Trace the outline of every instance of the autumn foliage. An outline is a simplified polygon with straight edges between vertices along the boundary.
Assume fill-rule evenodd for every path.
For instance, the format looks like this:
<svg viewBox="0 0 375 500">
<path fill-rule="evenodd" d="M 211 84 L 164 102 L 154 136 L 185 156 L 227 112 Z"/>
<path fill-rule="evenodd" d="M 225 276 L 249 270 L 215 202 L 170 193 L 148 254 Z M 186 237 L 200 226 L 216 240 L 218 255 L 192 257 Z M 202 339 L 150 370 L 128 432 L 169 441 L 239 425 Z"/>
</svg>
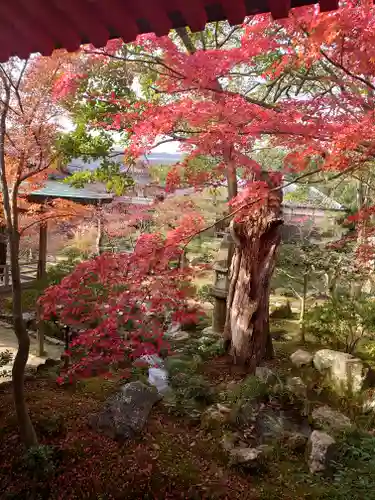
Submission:
<svg viewBox="0 0 375 500">
<path fill-rule="evenodd" d="M 347 1 L 338 11 L 321 13 L 313 6 L 293 10 L 288 19 L 275 22 L 268 14 L 245 19 L 241 26 L 219 30 L 218 26 L 209 26 L 200 39 L 181 29 L 169 36 L 159 38 L 152 34 L 141 36 L 125 50 L 121 42 L 112 42 L 104 49 L 84 48 L 81 58 L 106 65 L 113 57 L 137 71 L 141 82 L 145 74 L 150 75 L 146 97 L 130 98 L 111 89 L 99 95 L 94 91 L 83 98 L 106 105 L 105 111 L 92 119 L 94 126 L 118 133 L 127 143 L 126 153 L 134 159 L 151 150 L 158 141 L 178 141 L 187 158 L 168 173 L 167 190 L 189 184 L 197 187 L 217 185 L 241 175 L 243 190 L 231 200 L 231 209 L 235 211 L 235 222 L 245 224 L 238 232 L 238 266 L 249 265 L 239 273 L 243 294 L 237 298 L 239 310 L 247 292 L 256 318 L 258 311 L 256 284 L 269 281 L 279 240 L 276 229 L 280 222 L 279 207 L 274 210 L 274 221 L 268 209 L 269 185 L 262 180 L 262 166 L 253 159 L 253 150 L 258 142 L 267 140 L 269 146 L 278 146 L 286 153 L 283 169 L 272 194 L 279 189 L 283 176 L 294 174 L 303 178 L 315 175 L 337 176 L 361 173 L 370 167 L 374 158 L 375 66 L 375 16 L 372 1 Z M 137 357 L 141 351 L 148 350 L 162 330 L 161 323 L 154 318 L 146 340 L 141 342 L 145 328 L 137 323 L 145 312 L 159 313 L 163 310 L 180 310 L 180 291 L 178 283 L 186 272 L 169 266 L 180 245 L 192 232 L 191 218 L 179 227 L 167 244 L 157 235 L 144 236 L 138 243 L 134 255 L 104 256 L 82 265 L 57 289 L 49 290 L 44 300 L 47 313 L 59 316 L 62 321 L 82 321 L 95 318 L 96 323 L 75 342 L 75 348 L 92 351 L 83 363 L 73 365 L 72 371 L 85 371 L 88 364 L 100 364 L 123 356 L 126 351 Z M 78 92 L 88 75 L 80 66 L 61 77 L 56 89 L 56 97 L 66 99 Z M 212 169 L 193 169 L 191 161 L 199 157 L 214 159 Z M 269 256 L 264 271 L 251 264 L 257 253 Z M 249 318 L 243 318 L 242 340 L 251 337 L 254 331 Z M 247 221 L 259 218 L 257 214 L 263 214 L 257 233 L 246 225 Z M 132 335 L 119 333 L 119 325 L 131 325 Z M 268 316 L 268 296 L 263 296 L 262 315 Z M 373 212 L 370 206 L 361 207 L 359 219 Z M 257 362 L 262 358 L 265 344 L 262 340 Z M 258 244 L 261 239 L 267 242 L 267 250 Z M 120 304 L 124 311 L 120 321 L 118 314 Z M 239 323 L 232 320 L 232 329 L 239 328 Z M 367 229 L 362 225 L 362 244 Z M 153 349 L 158 350 L 162 344 L 158 341 Z M 142 299 L 145 286 L 147 299 Z M 246 254 L 254 249 L 255 255 Z"/>
<path fill-rule="evenodd" d="M 60 285 L 49 288 L 41 299 L 45 319 L 53 319 L 82 331 L 71 344 L 69 354 L 73 361 L 64 375 L 69 381 L 75 376 L 89 376 L 93 373 L 107 373 L 111 367 L 123 367 L 126 361 L 133 361 L 143 355 L 158 353 L 169 348 L 163 336 L 168 324 L 175 321 L 182 324 L 194 322 L 197 318 L 197 310 L 189 306 L 188 302 L 191 292 L 192 269 L 180 265 L 183 242 L 201 227 L 199 218 L 185 219 L 182 224 L 164 237 L 160 234 L 144 234 L 140 236 L 133 253 L 102 254 L 94 259 L 79 264 L 72 274 L 63 279 Z"/>
</svg>

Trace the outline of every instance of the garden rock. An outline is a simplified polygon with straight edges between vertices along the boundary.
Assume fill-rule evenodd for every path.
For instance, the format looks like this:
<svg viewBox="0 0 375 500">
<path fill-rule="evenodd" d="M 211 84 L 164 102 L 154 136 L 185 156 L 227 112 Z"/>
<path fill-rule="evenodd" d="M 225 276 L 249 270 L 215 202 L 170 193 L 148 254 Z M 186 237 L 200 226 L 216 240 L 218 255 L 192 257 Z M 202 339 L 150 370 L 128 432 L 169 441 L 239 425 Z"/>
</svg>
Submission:
<svg viewBox="0 0 375 500">
<path fill-rule="evenodd" d="M 184 341 L 189 339 L 190 337 L 189 333 L 182 330 L 179 330 L 174 333 L 171 333 L 170 335 L 170 339 L 177 342 L 180 341 Z"/>
<path fill-rule="evenodd" d="M 323 349 L 316 352 L 313 359 L 313 363 L 316 369 L 327 377 L 333 389 L 340 394 L 348 391 L 354 393 L 360 392 L 366 384 L 370 376 L 369 369 L 361 360 L 347 353 L 327 349 Z"/>
<path fill-rule="evenodd" d="M 168 335 L 172 335 L 180 331 L 181 329 L 181 324 L 177 322 L 171 323 L 166 333 Z"/>
<path fill-rule="evenodd" d="M 245 447 L 236 447 L 230 450 L 230 463 L 232 466 L 237 465 L 247 468 L 256 469 L 261 468 L 265 465 L 267 460 L 267 456 L 271 453 L 272 449 L 267 445 L 261 445 L 255 448 Z"/>
<path fill-rule="evenodd" d="M 232 410 L 228 407 L 224 405 L 220 404 L 214 404 L 207 408 L 202 415 L 201 420 L 203 427 L 212 427 L 219 426 L 228 422 L 229 422 Z"/>
<path fill-rule="evenodd" d="M 102 411 L 94 415 L 89 418 L 89 424 L 93 429 L 106 435 L 114 439 L 128 439 L 132 438 L 143 429 L 153 405 L 161 398 L 156 390 L 138 381 L 127 383 L 121 387 L 120 391 L 106 400 Z"/>
<path fill-rule="evenodd" d="M 333 437 L 328 434 L 327 433 L 315 430 L 312 433 L 309 439 L 307 450 L 307 454 L 308 464 L 310 472 L 314 474 L 320 472 L 324 472 L 329 466 L 335 456 L 336 448 L 336 443 Z"/>
<path fill-rule="evenodd" d="M 255 432 L 260 442 L 264 443 L 269 440 L 283 440 L 287 440 L 293 435 L 301 435 L 305 436 L 305 441 L 310 436 L 311 430 L 307 420 L 299 415 L 298 416 L 283 410 L 279 410 L 270 408 L 264 408 L 259 411 L 255 421 Z"/>
<path fill-rule="evenodd" d="M 148 382 L 152 385 L 158 390 L 159 394 L 165 394 L 170 388 L 168 382 L 168 372 L 163 368 L 154 367 L 150 367 L 148 375 Z"/>
<path fill-rule="evenodd" d="M 328 406 L 323 406 L 314 409 L 312 413 L 312 418 L 313 422 L 316 427 L 328 430 L 335 431 L 342 431 L 351 427 L 351 422 L 349 418 L 340 412 L 335 410 Z"/>
<path fill-rule="evenodd" d="M 291 361 L 295 366 L 299 367 L 311 365 L 313 359 L 313 355 L 309 352 L 305 350 L 300 349 L 296 351 L 290 356 Z"/>
<path fill-rule="evenodd" d="M 298 398 L 306 398 L 307 396 L 307 387 L 306 385 L 300 377 L 289 377 L 286 382 L 286 387 L 289 392 Z"/>
<path fill-rule="evenodd" d="M 221 440 L 221 444 L 224 450 L 228 452 L 233 449 L 235 448 L 235 446 L 239 439 L 239 437 L 237 433 L 227 433 L 226 435 L 225 433 Z"/>
<path fill-rule="evenodd" d="M 36 367 L 36 373 L 39 375 L 46 374 L 53 370 L 54 368 L 56 371 L 58 366 L 59 368 L 60 362 L 62 361 L 51 358 L 47 358 L 44 363 L 42 363 Z"/>
<path fill-rule="evenodd" d="M 137 361 L 143 362 L 149 366 L 148 371 L 148 380 L 149 384 L 154 386 L 160 394 L 165 394 L 170 388 L 168 382 L 169 375 L 165 368 L 163 360 L 155 354 L 151 355 L 144 355 L 140 357 Z"/>
<path fill-rule="evenodd" d="M 277 377 L 273 371 L 267 367 L 263 366 L 260 367 L 257 367 L 255 372 L 255 376 L 262 382 L 267 385 L 271 385 L 277 382 Z"/>
<path fill-rule="evenodd" d="M 283 442 L 284 442 L 285 447 L 289 449 L 289 450 L 296 451 L 304 449 L 308 440 L 308 436 L 309 435 L 298 432 L 294 433 L 285 434 Z"/>
<path fill-rule="evenodd" d="M 28 312 L 24 312 L 22 315 L 22 317 L 26 327 L 26 329 L 36 330 L 36 314 L 34 313 Z"/>
<path fill-rule="evenodd" d="M 289 319 L 293 317 L 293 314 L 290 303 L 288 300 L 287 303 L 282 305 L 281 306 L 274 309 L 270 314 L 270 318 L 277 319 Z"/>
</svg>

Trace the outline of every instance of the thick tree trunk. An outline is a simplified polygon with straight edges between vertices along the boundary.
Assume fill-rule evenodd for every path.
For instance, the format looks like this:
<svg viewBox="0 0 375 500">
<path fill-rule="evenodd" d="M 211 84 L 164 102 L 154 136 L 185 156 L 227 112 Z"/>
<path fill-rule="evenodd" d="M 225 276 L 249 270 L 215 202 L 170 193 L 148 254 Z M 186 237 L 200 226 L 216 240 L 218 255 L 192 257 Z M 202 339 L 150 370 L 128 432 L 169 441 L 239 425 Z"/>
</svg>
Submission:
<svg viewBox="0 0 375 500">
<path fill-rule="evenodd" d="M 25 401 L 24 384 L 24 377 L 26 364 L 29 356 L 30 340 L 23 320 L 22 311 L 22 296 L 19 261 L 19 235 L 14 233 L 10 236 L 10 250 L 12 283 L 13 315 L 14 328 L 18 343 L 18 350 L 14 362 L 12 372 L 13 387 L 15 408 L 19 426 L 21 438 L 24 444 L 27 448 L 37 445 L 37 439 L 35 431 L 30 418 L 28 409 Z"/>
<path fill-rule="evenodd" d="M 255 210 L 249 209 L 249 214 L 244 217 L 241 223 L 231 224 L 232 233 L 236 246 L 231 268 L 231 282 L 228 296 L 227 315 L 224 336 L 227 345 L 230 344 L 232 353 L 236 362 L 249 365 L 251 372 L 264 359 L 273 355 L 272 343 L 269 332 L 269 305 L 270 283 L 275 264 L 276 252 L 281 240 L 279 227 L 282 223 L 281 214 L 281 189 L 269 193 L 268 198 L 263 205 Z M 270 182 L 270 187 L 274 187 Z"/>
</svg>

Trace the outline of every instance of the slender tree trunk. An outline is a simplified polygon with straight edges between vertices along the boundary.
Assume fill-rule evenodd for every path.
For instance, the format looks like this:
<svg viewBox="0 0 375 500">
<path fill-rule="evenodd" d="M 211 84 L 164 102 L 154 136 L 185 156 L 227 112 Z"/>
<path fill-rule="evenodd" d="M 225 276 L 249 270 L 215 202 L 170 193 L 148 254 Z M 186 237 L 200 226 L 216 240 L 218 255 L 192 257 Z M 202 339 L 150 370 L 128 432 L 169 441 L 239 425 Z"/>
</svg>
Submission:
<svg viewBox="0 0 375 500">
<path fill-rule="evenodd" d="M 37 277 L 38 281 L 46 277 L 47 250 L 47 223 L 41 223 L 39 229 L 39 253 L 38 258 Z"/>
<path fill-rule="evenodd" d="M 96 247 L 96 253 L 97 255 L 101 255 L 102 254 L 103 244 L 103 239 L 104 239 L 101 215 L 100 215 L 97 220 L 97 228 Z"/>
<path fill-rule="evenodd" d="M 265 358 L 272 356 L 272 343 L 269 331 L 269 305 L 270 283 L 275 264 L 276 254 L 281 238 L 279 227 L 282 223 L 281 214 L 281 189 L 269 193 L 268 200 L 257 210 L 249 212 L 241 223 L 232 224 L 232 234 L 236 245 L 231 268 L 231 283 L 228 298 L 227 315 L 224 336 L 226 344 L 230 343 L 233 356 L 236 362 L 249 365 L 251 372 Z"/>
<path fill-rule="evenodd" d="M 301 305 L 299 322 L 300 324 L 300 329 L 301 341 L 305 343 L 305 321 L 306 301 L 308 285 L 308 273 L 305 272 L 303 276 L 303 290 L 301 298 Z"/>
<path fill-rule="evenodd" d="M 359 211 L 367 207 L 367 194 L 365 191 L 364 185 L 362 181 L 358 179 L 357 184 L 357 210 Z M 366 228 L 366 219 L 358 226 L 357 239 L 356 245 L 357 251 L 361 246 L 361 245 L 365 244 L 367 239 Z M 353 280 L 351 287 L 350 293 L 353 298 L 356 299 L 360 296 L 362 292 L 362 288 L 364 284 L 362 280 Z"/>
<path fill-rule="evenodd" d="M 7 236 L 6 227 L 4 226 L 0 226 L 0 277 L 1 281 L 5 282 L 5 276 L 7 271 L 6 267 L 7 261 Z"/>
<path fill-rule="evenodd" d="M 35 431 L 31 421 L 25 399 L 24 384 L 24 376 L 26 364 L 29 356 L 30 343 L 30 339 L 23 320 L 22 311 L 22 296 L 19 261 L 19 235 L 14 231 L 10 236 L 10 250 L 12 283 L 13 315 L 14 328 L 18 343 L 18 349 L 13 366 L 12 373 L 14 400 L 16 413 L 20 430 L 21 439 L 27 448 L 37 445 L 37 439 Z"/>
</svg>

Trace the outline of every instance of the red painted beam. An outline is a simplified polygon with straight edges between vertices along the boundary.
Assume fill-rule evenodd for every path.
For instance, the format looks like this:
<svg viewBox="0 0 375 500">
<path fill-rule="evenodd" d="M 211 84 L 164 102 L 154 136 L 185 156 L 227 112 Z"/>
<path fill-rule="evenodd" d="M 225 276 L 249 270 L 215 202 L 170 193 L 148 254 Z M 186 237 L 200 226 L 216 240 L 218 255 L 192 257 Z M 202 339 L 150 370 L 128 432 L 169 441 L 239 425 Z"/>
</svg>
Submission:
<svg viewBox="0 0 375 500">
<path fill-rule="evenodd" d="M 105 46 L 109 38 L 109 33 L 106 27 L 94 12 L 94 6 L 84 0 L 63 0 L 55 4 L 58 8 L 66 14 L 76 31 L 80 36 L 82 41 L 86 43 L 90 42 L 96 47 L 100 47 Z"/>
<path fill-rule="evenodd" d="M 268 6 L 270 11 L 273 18 L 274 19 L 279 19 L 286 18 L 288 17 L 291 6 L 291 0 L 268 0 Z"/>
<path fill-rule="evenodd" d="M 322 12 L 337 10 L 339 6 L 339 0 L 319 0 L 320 10 Z"/>
<path fill-rule="evenodd" d="M 233 0 L 220 0 L 223 7 L 224 12 L 230 24 L 236 25 L 238 24 L 242 24 L 246 16 L 246 10 L 244 2 L 233 2 Z"/>
<path fill-rule="evenodd" d="M 139 32 L 137 25 L 135 21 L 127 9 L 127 7 L 122 0 L 107 0 L 103 2 L 100 0 L 95 3 L 96 8 L 100 13 L 102 19 L 105 20 L 108 26 L 113 29 L 117 36 L 122 38 L 124 42 L 131 42 L 136 38 Z"/>
<path fill-rule="evenodd" d="M 25 10 L 15 1 L 10 2 L 0 2 L 0 19 L 4 21 L 11 28 L 12 34 L 11 41 L 19 37 L 23 40 L 25 40 L 25 49 L 22 54 L 19 55 L 22 57 L 27 57 L 28 53 L 40 51 L 48 55 L 52 52 L 55 46 L 54 40 L 45 33 L 39 24 L 37 19 L 35 19 L 31 16 L 25 16 Z"/>
<path fill-rule="evenodd" d="M 52 39 L 56 39 L 58 41 L 58 45 L 65 48 L 69 51 L 74 51 L 78 49 L 81 41 L 79 36 L 75 30 L 71 26 L 70 22 L 62 12 L 55 9 L 52 0 L 47 3 L 43 0 L 19 0 L 23 8 L 26 15 L 32 18 L 34 15 L 42 26 L 44 32 Z"/>
</svg>

